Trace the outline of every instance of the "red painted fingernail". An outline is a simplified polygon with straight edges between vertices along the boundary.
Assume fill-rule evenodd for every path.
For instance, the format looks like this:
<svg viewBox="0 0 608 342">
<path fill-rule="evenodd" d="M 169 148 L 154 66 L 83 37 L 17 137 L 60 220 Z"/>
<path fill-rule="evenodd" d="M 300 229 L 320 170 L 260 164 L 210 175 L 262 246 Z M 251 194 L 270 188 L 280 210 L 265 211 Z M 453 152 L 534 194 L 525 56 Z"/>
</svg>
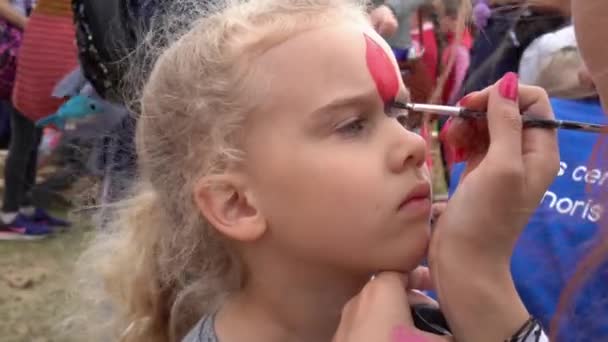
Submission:
<svg viewBox="0 0 608 342">
<path fill-rule="evenodd" d="M 498 85 L 499 89 L 498 89 L 501 96 L 506 99 L 510 100 L 514 102 L 517 101 L 518 95 L 518 75 L 512 72 L 508 72 L 510 73 L 505 74 L 501 80 L 500 80 Z"/>
</svg>

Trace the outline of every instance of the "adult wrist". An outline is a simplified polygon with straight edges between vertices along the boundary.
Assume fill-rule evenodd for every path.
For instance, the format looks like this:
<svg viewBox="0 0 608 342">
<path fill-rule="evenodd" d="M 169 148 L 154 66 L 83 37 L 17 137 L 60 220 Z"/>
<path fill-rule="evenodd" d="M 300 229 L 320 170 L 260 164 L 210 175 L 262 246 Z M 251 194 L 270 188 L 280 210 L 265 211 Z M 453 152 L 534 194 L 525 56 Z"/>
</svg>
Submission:
<svg viewBox="0 0 608 342">
<path fill-rule="evenodd" d="M 541 323 L 535 318 L 531 316 L 522 326 L 511 338 L 505 340 L 504 342 L 549 342 L 548 338 L 544 331 Z"/>
<path fill-rule="evenodd" d="M 509 265 L 501 262 L 497 264 L 490 260 L 471 263 L 472 254 L 461 256 L 450 249 L 448 245 L 444 250 L 430 260 L 430 267 L 441 307 L 449 322 L 453 332 L 457 340 L 472 342 L 503 341 L 512 337 L 530 316 L 516 290 L 511 275 Z"/>
<path fill-rule="evenodd" d="M 608 108 L 608 70 L 605 70 L 599 73 L 595 73 L 592 78 L 596 89 L 598 94 L 599 94 L 604 108 Z"/>
<path fill-rule="evenodd" d="M 438 231 L 443 229 L 438 236 L 434 236 L 434 241 L 429 252 L 431 257 L 450 263 L 461 262 L 468 266 L 475 267 L 489 267 L 496 269 L 496 265 L 502 265 L 508 270 L 510 267 L 510 260 L 517 241 L 518 236 L 514 236 L 509 232 L 513 230 L 510 226 L 500 227 L 495 224 L 488 222 L 488 226 L 495 232 L 494 236 L 489 235 L 482 237 L 478 232 L 464 229 L 444 229 L 441 225 L 450 219 L 444 213 L 439 219 L 434 229 Z M 495 241 L 500 243 L 491 243 Z"/>
</svg>

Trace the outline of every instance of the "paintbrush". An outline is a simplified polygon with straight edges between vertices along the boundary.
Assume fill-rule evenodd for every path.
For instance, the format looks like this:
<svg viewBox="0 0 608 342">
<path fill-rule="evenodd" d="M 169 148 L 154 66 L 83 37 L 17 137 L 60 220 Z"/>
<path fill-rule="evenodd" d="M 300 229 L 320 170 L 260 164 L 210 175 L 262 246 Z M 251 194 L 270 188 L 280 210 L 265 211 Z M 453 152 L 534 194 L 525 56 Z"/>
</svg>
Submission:
<svg viewBox="0 0 608 342">
<path fill-rule="evenodd" d="M 523 127 L 530 128 L 538 128 L 561 129 L 577 130 L 598 133 L 608 133 L 608 125 L 572 121 L 544 119 L 530 114 L 522 114 Z M 455 106 L 436 105 L 428 104 L 404 103 L 395 102 L 392 106 L 410 111 L 435 114 L 453 117 L 457 117 L 474 119 L 488 117 L 486 112 L 471 110 L 463 107 Z"/>
</svg>

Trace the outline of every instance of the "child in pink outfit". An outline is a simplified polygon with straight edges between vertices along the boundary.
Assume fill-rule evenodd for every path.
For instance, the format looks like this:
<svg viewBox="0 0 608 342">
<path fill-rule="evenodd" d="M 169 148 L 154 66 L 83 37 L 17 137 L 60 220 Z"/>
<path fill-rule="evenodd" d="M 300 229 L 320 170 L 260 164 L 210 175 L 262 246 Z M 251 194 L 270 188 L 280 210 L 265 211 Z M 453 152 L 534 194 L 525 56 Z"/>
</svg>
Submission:
<svg viewBox="0 0 608 342">
<path fill-rule="evenodd" d="M 441 63 L 444 68 L 448 67 L 451 59 L 454 59 L 449 75 L 443 87 L 442 100 L 443 104 L 455 104 L 462 94 L 462 88 L 470 63 L 470 50 L 472 46 L 472 37 L 468 29 L 463 32 L 462 37 L 458 37 L 457 31 L 458 13 L 460 5 L 460 1 L 450 0 L 444 0 L 444 6 L 445 12 L 440 21 L 440 28 L 447 38 L 447 46 L 444 50 L 441 57 Z"/>
</svg>

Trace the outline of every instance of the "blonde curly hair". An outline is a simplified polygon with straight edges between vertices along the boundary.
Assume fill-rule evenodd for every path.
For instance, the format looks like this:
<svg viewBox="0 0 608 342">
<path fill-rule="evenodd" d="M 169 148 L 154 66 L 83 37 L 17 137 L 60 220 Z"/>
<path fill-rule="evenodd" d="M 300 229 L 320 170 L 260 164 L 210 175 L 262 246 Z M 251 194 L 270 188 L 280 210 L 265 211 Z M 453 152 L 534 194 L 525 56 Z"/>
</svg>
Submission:
<svg viewBox="0 0 608 342">
<path fill-rule="evenodd" d="M 162 50 L 143 89 L 140 104 L 141 111 L 137 126 L 136 140 L 140 179 L 132 197 L 116 206 L 115 217 L 109 225 L 100 232 L 80 263 L 87 272 L 80 284 L 94 304 L 86 307 L 102 307 L 97 311 L 108 324 L 98 324 L 89 319 L 83 323 L 96 330 L 91 334 L 97 338 L 125 341 L 179 341 L 201 317 L 217 309 L 225 295 L 242 287 L 244 281 L 242 265 L 194 204 L 193 191 L 196 184 L 246 158 L 241 151 L 239 138 L 248 114 L 259 102 L 265 89 L 264 76 L 255 73 L 254 61 L 270 48 L 305 30 L 342 21 L 367 22 L 367 2 L 351 0 L 230 0 L 216 3 L 197 13 L 201 17 L 188 26 L 185 35 L 167 30 L 174 38 L 163 38 L 170 46 Z M 90 270 L 101 273 L 101 277 L 90 277 Z M 154 39 L 148 39 L 146 43 L 154 43 L 159 32 L 153 32 Z M 197 0 L 184 0 L 196 9 Z"/>
</svg>

